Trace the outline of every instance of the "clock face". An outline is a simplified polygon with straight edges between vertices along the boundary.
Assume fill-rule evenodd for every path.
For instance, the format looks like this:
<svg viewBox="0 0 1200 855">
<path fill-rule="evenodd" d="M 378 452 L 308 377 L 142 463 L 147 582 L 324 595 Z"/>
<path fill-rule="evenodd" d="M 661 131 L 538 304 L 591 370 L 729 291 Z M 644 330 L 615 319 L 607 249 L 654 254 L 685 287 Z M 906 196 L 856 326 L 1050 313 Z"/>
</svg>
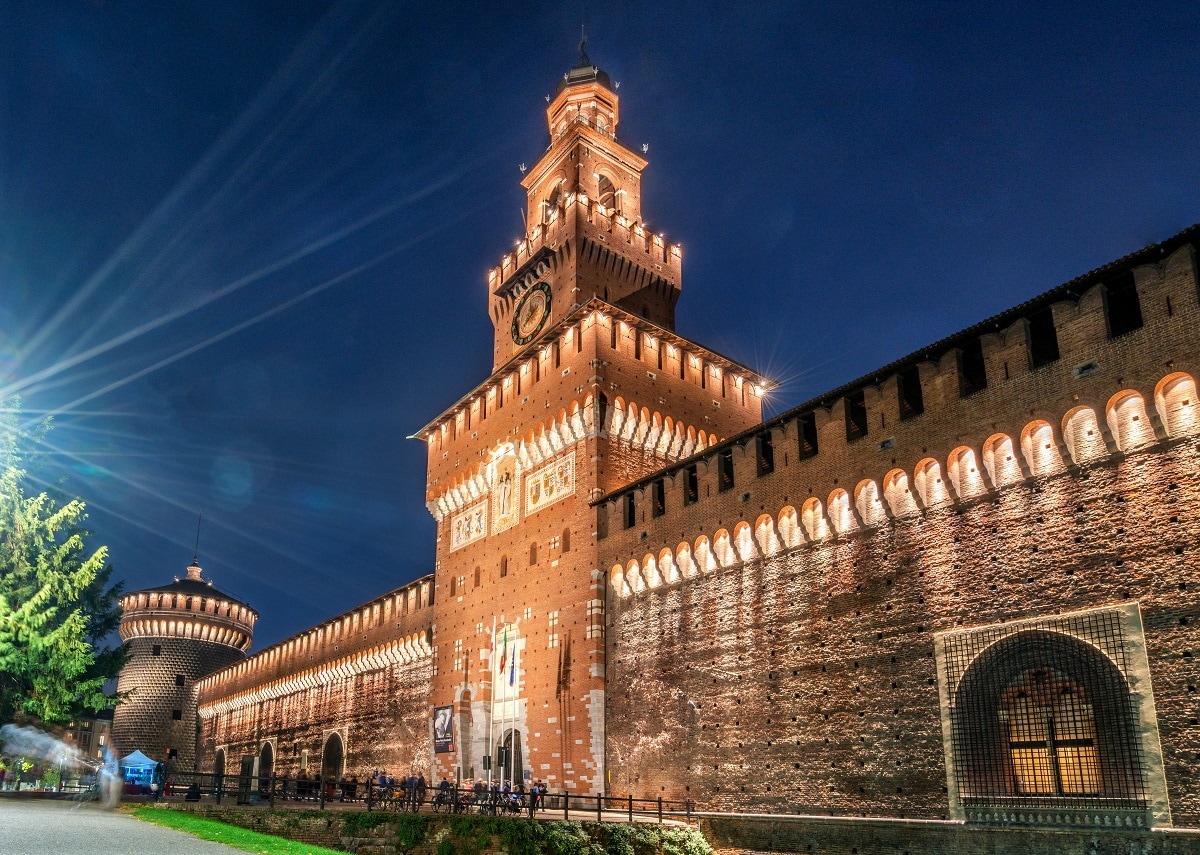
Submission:
<svg viewBox="0 0 1200 855">
<path fill-rule="evenodd" d="M 551 299 L 549 284 L 544 281 L 532 286 L 522 297 L 516 307 L 512 324 L 512 338 L 517 345 L 527 344 L 540 332 L 550 315 Z"/>
</svg>

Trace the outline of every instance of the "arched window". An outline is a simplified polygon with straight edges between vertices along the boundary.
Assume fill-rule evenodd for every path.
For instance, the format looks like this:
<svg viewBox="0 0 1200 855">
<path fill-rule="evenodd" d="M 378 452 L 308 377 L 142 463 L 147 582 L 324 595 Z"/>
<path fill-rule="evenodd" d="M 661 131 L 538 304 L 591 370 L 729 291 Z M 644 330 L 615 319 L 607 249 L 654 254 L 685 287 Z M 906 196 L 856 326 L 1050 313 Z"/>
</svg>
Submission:
<svg viewBox="0 0 1200 855">
<path fill-rule="evenodd" d="M 1111 659 L 1094 646 L 1063 633 L 1030 629 L 1010 635 L 986 647 L 967 668 L 953 695 L 951 722 L 955 773 L 965 806 L 1028 806 L 1093 808 L 1099 798 L 1108 808 L 1145 810 L 1147 794 L 1142 772 L 1142 755 L 1128 683 Z"/>
<path fill-rule="evenodd" d="M 605 175 L 600 175 L 598 181 L 598 203 L 608 212 L 619 211 L 618 202 L 619 196 L 615 186 L 611 180 Z"/>
<path fill-rule="evenodd" d="M 1025 795 L 1093 795 L 1099 792 L 1101 784 L 1094 709 L 1085 688 L 1075 681 L 1051 668 L 1031 668 L 1017 677 L 1002 693 L 998 713 L 1007 730 L 1005 735 L 1012 771 L 1014 793 Z"/>
<path fill-rule="evenodd" d="M 560 180 L 551 190 L 547 197 L 543 206 L 542 219 L 543 223 L 548 223 L 553 221 L 557 216 L 558 210 L 562 202 L 562 183 Z"/>
</svg>

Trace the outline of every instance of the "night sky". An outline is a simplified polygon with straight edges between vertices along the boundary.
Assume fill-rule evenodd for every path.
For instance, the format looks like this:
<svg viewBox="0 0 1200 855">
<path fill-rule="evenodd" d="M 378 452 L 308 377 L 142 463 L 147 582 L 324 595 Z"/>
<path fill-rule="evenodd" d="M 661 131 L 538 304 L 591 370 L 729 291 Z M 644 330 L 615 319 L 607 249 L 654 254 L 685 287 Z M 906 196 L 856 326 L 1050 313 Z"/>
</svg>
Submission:
<svg viewBox="0 0 1200 855">
<path fill-rule="evenodd" d="M 1196 3 L 1052 4 L 393 2 L 70 2 L 7 0 L 0 10 L 0 393 L 22 395 L 27 419 L 55 415 L 42 477 L 87 500 L 92 528 L 130 590 L 181 577 L 193 554 L 197 515 L 204 512 L 199 561 L 216 586 L 260 610 L 257 649 L 433 570 L 434 523 L 424 507 L 424 445 L 408 438 L 491 370 L 485 275 L 521 234 L 520 164 L 533 165 L 548 144 L 543 100 L 577 58 L 581 16 L 587 19 L 589 57 L 621 84 L 620 138 L 633 149 L 649 143 L 642 207 L 648 225 L 684 247 L 679 332 L 781 381 L 770 412 L 781 411 L 1200 220 L 1200 11 Z"/>
</svg>

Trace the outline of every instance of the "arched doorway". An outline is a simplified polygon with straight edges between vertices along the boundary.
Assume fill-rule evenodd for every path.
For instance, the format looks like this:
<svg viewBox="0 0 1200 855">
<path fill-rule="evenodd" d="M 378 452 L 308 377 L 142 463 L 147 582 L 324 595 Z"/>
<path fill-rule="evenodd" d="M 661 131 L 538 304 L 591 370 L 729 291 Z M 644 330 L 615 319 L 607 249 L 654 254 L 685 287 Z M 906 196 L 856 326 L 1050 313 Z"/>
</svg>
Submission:
<svg viewBox="0 0 1200 855">
<path fill-rule="evenodd" d="M 335 780 L 341 776 L 344 768 L 344 747 L 340 734 L 334 732 L 327 737 L 323 752 L 321 776 L 327 780 Z"/>
<path fill-rule="evenodd" d="M 261 748 L 259 762 L 259 782 L 260 790 L 267 790 L 270 786 L 270 780 L 274 773 L 274 751 L 272 743 L 266 741 Z"/>
<path fill-rule="evenodd" d="M 1142 754 L 1129 687 L 1113 661 L 1095 647 L 1067 634 L 1031 629 L 1005 638 L 985 649 L 967 669 L 955 692 L 951 724 L 955 771 L 961 796 L 967 805 L 1092 806 L 1093 802 L 1120 809 L 1145 808 L 1147 792 L 1142 773 Z"/>
<path fill-rule="evenodd" d="M 509 729 L 497 747 L 495 763 L 500 781 L 518 782 L 522 780 L 524 766 L 521 734 L 519 730 Z"/>
</svg>

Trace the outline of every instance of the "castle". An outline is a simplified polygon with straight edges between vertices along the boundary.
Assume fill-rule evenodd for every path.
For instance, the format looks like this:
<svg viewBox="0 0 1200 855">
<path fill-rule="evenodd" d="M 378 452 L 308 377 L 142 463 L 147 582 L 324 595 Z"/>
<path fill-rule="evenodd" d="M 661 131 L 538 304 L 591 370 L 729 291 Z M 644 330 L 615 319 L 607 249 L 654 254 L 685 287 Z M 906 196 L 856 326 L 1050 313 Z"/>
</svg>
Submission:
<svg viewBox="0 0 1200 855">
<path fill-rule="evenodd" d="M 433 777 L 543 779 L 552 790 L 694 800 L 700 807 L 960 818 L 975 822 L 1151 827 L 1200 823 L 1197 669 L 1200 426 L 1195 379 L 1200 363 L 1199 227 L 1116 261 L 765 422 L 761 411 L 769 379 L 675 332 L 683 253 L 642 226 L 640 180 L 647 161 L 617 140 L 618 98 L 606 74 L 585 59 L 565 76 L 546 111 L 551 146 L 525 177 L 528 234 L 486 278 L 495 339 L 492 373 L 418 433 L 428 446 L 427 506 L 437 521 L 435 572 L 245 658 L 255 613 L 225 597 L 168 588 L 127 595 L 122 635 L 137 642 L 120 686 L 135 692 L 114 723 L 117 741 L 160 752 L 168 743 L 200 769 L 361 775 L 376 767 Z M 149 646 L 194 651 L 195 669 L 161 667 Z"/>
</svg>

